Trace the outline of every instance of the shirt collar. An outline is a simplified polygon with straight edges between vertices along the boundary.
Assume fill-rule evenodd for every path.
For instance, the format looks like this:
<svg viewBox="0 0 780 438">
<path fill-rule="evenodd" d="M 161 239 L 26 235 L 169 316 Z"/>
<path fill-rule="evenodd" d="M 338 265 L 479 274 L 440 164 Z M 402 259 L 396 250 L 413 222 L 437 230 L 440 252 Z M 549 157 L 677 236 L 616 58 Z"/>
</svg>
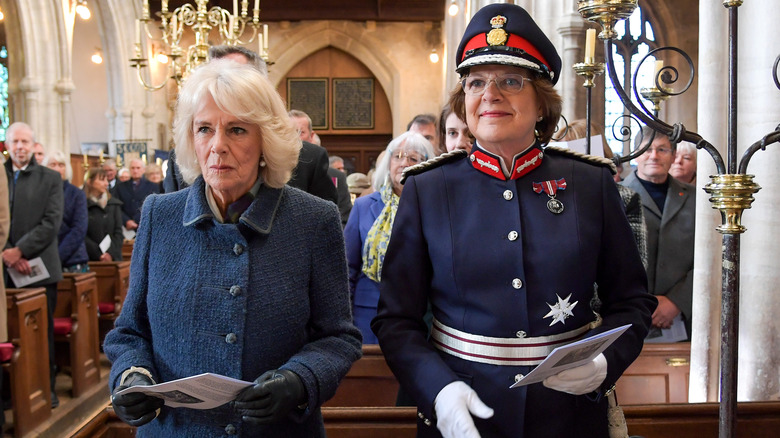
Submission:
<svg viewBox="0 0 780 438">
<path fill-rule="evenodd" d="M 473 167 L 481 172 L 501 180 L 513 179 L 517 179 L 529 173 L 541 165 L 544 154 L 540 146 L 535 144 L 524 151 L 517 154 L 513 157 L 511 170 L 506 165 L 501 157 L 486 150 L 476 143 L 469 157 Z"/>
<path fill-rule="evenodd" d="M 216 220 L 221 223 L 224 223 L 224 218 L 221 214 L 209 185 L 204 184 L 204 189 L 207 203 Z M 249 193 L 256 197 L 260 187 L 262 183 L 262 178 L 258 177 L 258 178 L 254 185 L 250 188 Z"/>
</svg>

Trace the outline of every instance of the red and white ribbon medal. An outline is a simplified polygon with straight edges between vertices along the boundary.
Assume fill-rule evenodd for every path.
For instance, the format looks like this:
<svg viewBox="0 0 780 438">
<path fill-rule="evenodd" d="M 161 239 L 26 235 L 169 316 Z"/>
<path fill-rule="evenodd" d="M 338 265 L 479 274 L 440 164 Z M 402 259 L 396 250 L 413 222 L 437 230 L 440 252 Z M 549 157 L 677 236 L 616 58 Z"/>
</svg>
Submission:
<svg viewBox="0 0 780 438">
<path fill-rule="evenodd" d="M 540 182 L 533 182 L 533 191 L 539 194 L 543 192 L 547 194 L 549 198 L 547 205 L 548 210 L 555 214 L 559 214 L 563 212 L 564 208 L 563 203 L 556 198 L 556 194 L 558 190 L 565 190 L 567 185 L 566 180 L 562 178 L 557 180 L 551 180 Z"/>
</svg>

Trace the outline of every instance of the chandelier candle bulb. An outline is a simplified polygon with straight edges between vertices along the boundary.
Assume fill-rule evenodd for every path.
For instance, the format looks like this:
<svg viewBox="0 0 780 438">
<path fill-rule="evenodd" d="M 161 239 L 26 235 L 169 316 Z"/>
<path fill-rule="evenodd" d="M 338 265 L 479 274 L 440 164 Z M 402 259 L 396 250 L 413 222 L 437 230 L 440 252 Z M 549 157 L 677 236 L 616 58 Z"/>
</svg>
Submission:
<svg viewBox="0 0 780 438">
<path fill-rule="evenodd" d="M 587 29 L 586 34 L 585 57 L 584 61 L 586 64 L 590 64 L 594 63 L 595 59 L 595 45 L 596 29 Z"/>
<path fill-rule="evenodd" d="M 656 80 L 660 81 L 659 74 L 663 68 L 664 66 L 664 61 L 662 60 L 656 60 L 655 63 L 655 68 L 653 80 L 653 87 L 657 86 L 656 85 Z"/>
<path fill-rule="evenodd" d="M 149 13 L 149 4 L 148 0 L 144 0 L 142 8 L 142 19 L 144 20 L 148 20 L 150 16 Z"/>
<path fill-rule="evenodd" d="M 238 16 L 238 0 L 233 0 L 233 16 Z"/>
<path fill-rule="evenodd" d="M 233 31 L 234 25 L 234 16 L 230 15 L 232 16 L 229 16 L 229 22 L 228 39 L 232 40 L 233 39 L 234 29 Z"/>
<path fill-rule="evenodd" d="M 161 11 L 163 14 L 168 12 L 168 1 L 166 0 L 162 0 L 161 3 Z"/>
<path fill-rule="evenodd" d="M 135 40 L 138 44 L 140 46 L 142 42 L 141 39 L 141 21 L 137 19 L 136 18 L 135 35 Z"/>
<path fill-rule="evenodd" d="M 248 0 L 242 0 L 241 3 L 241 17 L 245 17 L 247 16 L 248 4 Z"/>
<path fill-rule="evenodd" d="M 172 15 L 170 25 L 172 38 L 176 39 L 178 21 L 177 16 L 178 15 Z"/>
<path fill-rule="evenodd" d="M 263 28 L 263 49 L 264 53 L 267 53 L 268 49 L 268 25 L 264 23 Z"/>
</svg>

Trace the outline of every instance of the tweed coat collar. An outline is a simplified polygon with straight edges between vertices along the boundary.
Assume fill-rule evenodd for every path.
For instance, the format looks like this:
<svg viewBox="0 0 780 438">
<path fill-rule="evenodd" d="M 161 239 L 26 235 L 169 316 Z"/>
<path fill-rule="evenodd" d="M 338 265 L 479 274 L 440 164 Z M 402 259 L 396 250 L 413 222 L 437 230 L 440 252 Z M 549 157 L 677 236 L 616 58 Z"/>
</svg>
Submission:
<svg viewBox="0 0 780 438">
<path fill-rule="evenodd" d="M 239 222 L 260 234 L 268 234 L 271 230 L 280 204 L 283 197 L 284 189 L 273 188 L 261 183 L 256 198 L 241 216 Z M 183 226 L 196 226 L 202 223 L 216 221 L 215 217 L 208 205 L 205 194 L 205 183 L 201 175 L 188 189 L 188 193 L 183 215 Z"/>
</svg>

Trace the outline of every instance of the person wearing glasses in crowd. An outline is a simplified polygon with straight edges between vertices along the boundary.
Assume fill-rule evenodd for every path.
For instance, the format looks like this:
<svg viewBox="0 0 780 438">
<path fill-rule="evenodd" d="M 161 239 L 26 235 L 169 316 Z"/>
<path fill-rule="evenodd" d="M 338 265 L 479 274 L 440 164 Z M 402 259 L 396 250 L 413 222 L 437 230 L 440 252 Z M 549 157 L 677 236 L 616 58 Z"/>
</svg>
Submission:
<svg viewBox="0 0 780 438">
<path fill-rule="evenodd" d="M 676 146 L 668 137 L 645 126 L 635 139 L 635 147 L 639 148 L 651 143 L 649 148 L 636 159 L 636 170 L 627 176 L 621 184 L 639 193 L 642 202 L 647 233 L 648 260 L 647 265 L 648 289 L 658 300 L 658 307 L 651 317 L 654 329 L 666 329 L 671 327 L 677 317 L 685 324 L 686 334 L 690 340 L 692 315 L 692 289 L 694 254 L 695 216 L 696 194 L 695 187 L 679 181 L 669 173 L 675 160 Z"/>
<path fill-rule="evenodd" d="M 374 193 L 356 199 L 344 231 L 349 272 L 349 281 L 354 323 L 362 332 L 364 344 L 377 344 L 377 339 L 370 327 L 371 320 L 376 315 L 383 260 L 393 225 L 399 199 L 402 193 L 401 177 L 405 168 L 419 164 L 435 155 L 432 144 L 419 133 L 407 131 L 394 139 L 389 143 L 382 158 L 378 163 L 373 178 Z"/>
<path fill-rule="evenodd" d="M 612 163 L 600 157 L 576 156 L 566 149 L 545 148 L 555 130 L 561 111 L 561 98 L 553 88 L 560 74 L 561 61 L 553 45 L 524 9 L 510 3 L 487 5 L 474 15 L 464 34 L 455 58 L 463 89 L 449 99 L 453 110 L 464 118 L 476 141 L 471 151 L 451 154 L 405 171 L 405 184 L 384 262 L 377 315 L 371 324 L 388 364 L 418 406 L 418 437 L 608 437 L 607 392 L 641 351 L 657 301 L 647 292 L 646 275 L 612 176 Z M 615 342 L 586 364 L 554 374 L 542 382 L 509 389 L 511 385 L 537 365 L 554 347 L 632 323 Z M 600 317 L 589 307 L 596 283 L 602 303 Z M 430 303 L 434 319 L 430 337 L 424 317 Z"/>
</svg>

